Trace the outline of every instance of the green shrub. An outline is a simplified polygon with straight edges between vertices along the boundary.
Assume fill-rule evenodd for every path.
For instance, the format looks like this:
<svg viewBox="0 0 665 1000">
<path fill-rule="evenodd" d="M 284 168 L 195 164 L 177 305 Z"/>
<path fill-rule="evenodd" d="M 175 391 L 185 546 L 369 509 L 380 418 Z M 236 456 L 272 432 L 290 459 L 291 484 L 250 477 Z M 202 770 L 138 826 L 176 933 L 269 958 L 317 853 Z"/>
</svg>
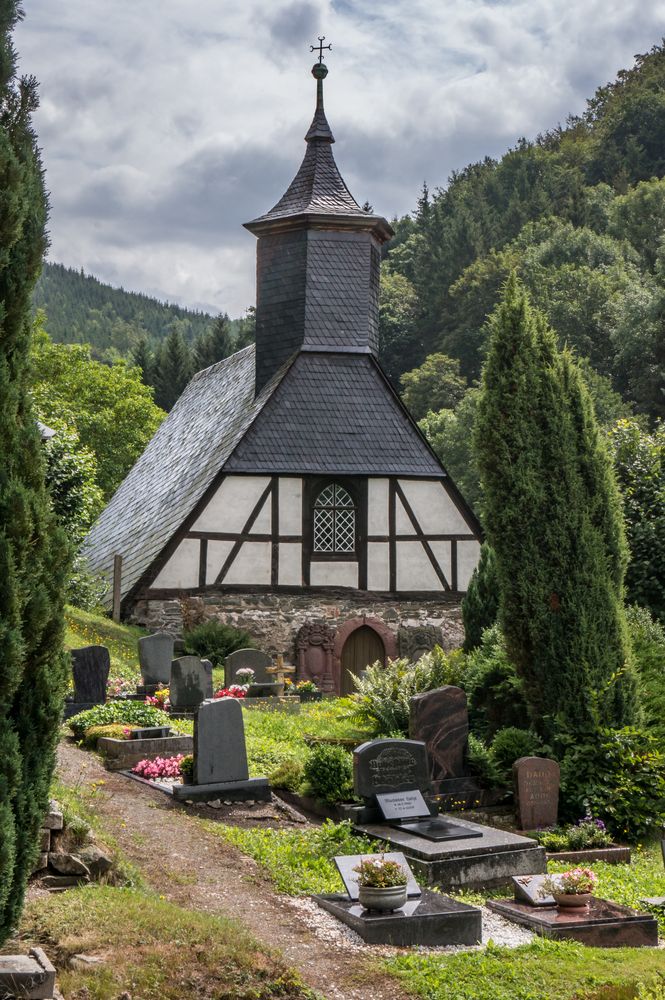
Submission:
<svg viewBox="0 0 665 1000">
<path fill-rule="evenodd" d="M 627 608 L 627 618 L 633 654 L 641 692 L 646 724 L 649 730 L 665 745 L 665 627 L 653 618 L 647 609 L 635 606 Z"/>
<path fill-rule="evenodd" d="M 91 727 L 108 725 L 114 723 L 123 723 L 140 727 L 149 726 L 169 726 L 171 721 L 167 713 L 140 702 L 129 701 L 112 701 L 103 705 L 99 705 L 80 713 L 67 721 L 73 731 L 76 738 L 80 740 Z"/>
<path fill-rule="evenodd" d="M 451 684 L 461 686 L 466 664 L 464 655 L 459 649 L 448 653 L 437 646 L 414 663 L 405 658 L 389 661 L 387 665 L 378 662 L 368 667 L 362 678 L 354 676 L 353 680 L 357 690 L 351 697 L 354 707 L 351 717 L 357 722 L 366 727 L 376 736 L 408 736 L 410 705 L 410 699 L 413 695 Z"/>
<path fill-rule="evenodd" d="M 510 782 L 512 778 L 512 764 L 521 757 L 537 756 L 543 752 L 542 740 L 536 734 L 531 731 L 512 726 L 499 730 L 494 737 L 490 749 L 491 755 L 497 767 L 505 782 Z"/>
<path fill-rule="evenodd" d="M 468 742 L 467 761 L 471 771 L 485 786 L 492 788 L 505 784 L 503 777 L 496 765 L 490 752 L 481 739 L 469 732 Z"/>
<path fill-rule="evenodd" d="M 136 728 L 136 726 L 128 726 L 122 723 L 112 723 L 108 724 L 91 726 L 86 730 L 81 744 L 87 749 L 96 750 L 97 743 L 100 738 L 127 739 L 125 730 Z"/>
<path fill-rule="evenodd" d="M 242 648 L 252 648 L 256 645 L 249 633 L 213 619 L 209 619 L 184 632 L 183 637 L 186 653 L 208 659 L 214 667 L 223 667 L 226 656 L 235 651 Z"/>
<path fill-rule="evenodd" d="M 469 718 L 472 729 L 489 741 L 499 729 L 513 726 L 518 727 L 529 717 L 521 681 L 507 655 L 501 630 L 498 624 L 483 633 L 481 645 L 467 657 L 467 668 L 465 674 L 465 686 L 469 702 Z"/>
<path fill-rule="evenodd" d="M 281 788 L 293 792 L 297 792 L 303 782 L 304 776 L 304 765 L 301 759 L 288 758 L 282 761 L 274 771 L 269 776 L 270 785 L 275 788 Z"/>
<path fill-rule="evenodd" d="M 611 846 L 612 838 L 601 820 L 595 820 L 589 817 L 579 821 L 578 823 L 556 828 L 550 831 L 538 831 L 535 835 L 536 840 L 550 853 L 565 851 L 574 851 Z"/>
<path fill-rule="evenodd" d="M 312 749 L 304 765 L 303 773 L 304 781 L 303 789 L 315 798 L 327 803 L 335 803 L 349 798 L 352 794 L 352 758 L 348 751 L 339 746 L 322 744 Z"/>
<path fill-rule="evenodd" d="M 189 754 L 184 756 L 180 762 L 180 772 L 184 783 L 188 783 L 192 781 L 193 777 L 194 763 L 194 758 L 192 754 Z"/>
<path fill-rule="evenodd" d="M 588 813 L 604 820 L 610 832 L 617 841 L 635 841 L 654 833 L 665 820 L 665 755 L 658 740 L 649 732 L 627 727 L 619 730 L 603 730 L 599 737 L 577 745 L 570 745 L 565 754 L 561 768 L 562 814 L 572 819 Z"/>
</svg>

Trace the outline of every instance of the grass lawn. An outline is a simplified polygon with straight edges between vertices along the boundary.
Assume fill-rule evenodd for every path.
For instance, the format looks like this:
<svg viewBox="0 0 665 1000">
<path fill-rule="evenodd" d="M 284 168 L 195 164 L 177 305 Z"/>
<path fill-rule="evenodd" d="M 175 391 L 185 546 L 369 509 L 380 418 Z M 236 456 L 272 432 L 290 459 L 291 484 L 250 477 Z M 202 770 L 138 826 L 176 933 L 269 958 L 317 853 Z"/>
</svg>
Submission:
<svg viewBox="0 0 665 1000">
<path fill-rule="evenodd" d="M 42 944 L 59 967 L 58 983 L 65 996 L 101 1000 L 116 1000 L 120 995 L 149 1000 L 180 1000 L 184 997 L 213 997 L 217 1000 L 314 1000 L 315 996 L 280 958 L 251 937 L 239 921 L 183 909 L 157 896 L 139 890 L 95 885 L 33 900 L 26 907 L 21 925 L 22 949 L 27 942 Z M 104 964 L 80 969 L 71 967 L 69 960 L 77 953 L 100 956 Z"/>
</svg>

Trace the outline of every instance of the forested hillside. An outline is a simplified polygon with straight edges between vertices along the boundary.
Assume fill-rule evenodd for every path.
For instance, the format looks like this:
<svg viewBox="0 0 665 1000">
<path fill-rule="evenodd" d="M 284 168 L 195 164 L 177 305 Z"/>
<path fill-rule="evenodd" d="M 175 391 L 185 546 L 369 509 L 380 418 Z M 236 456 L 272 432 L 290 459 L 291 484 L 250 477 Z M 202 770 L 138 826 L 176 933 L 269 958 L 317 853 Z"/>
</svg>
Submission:
<svg viewBox="0 0 665 1000">
<path fill-rule="evenodd" d="M 189 310 L 172 304 L 167 304 L 140 293 L 129 292 L 103 283 L 93 276 L 61 265 L 47 263 L 37 284 L 33 298 L 34 307 L 47 313 L 49 336 L 58 343 L 89 343 L 97 354 L 113 349 L 122 355 L 129 355 L 139 337 L 146 336 L 157 341 L 164 339 L 176 321 L 186 341 L 191 341 L 210 327 L 213 317 L 207 313 Z"/>
<path fill-rule="evenodd" d="M 486 159 L 454 174 L 444 188 L 422 191 L 415 214 L 395 221 L 396 234 L 383 267 L 382 360 L 394 381 L 436 351 L 458 360 L 463 375 L 470 384 L 478 377 L 487 339 L 486 315 L 494 308 L 507 275 L 515 269 L 538 306 L 543 309 L 562 343 L 567 343 L 640 412 L 652 419 L 665 413 L 665 247 L 662 240 L 665 218 L 665 49 L 660 45 L 636 59 L 635 66 L 596 92 L 582 115 L 531 142 L 521 141 L 499 160 Z"/>
</svg>

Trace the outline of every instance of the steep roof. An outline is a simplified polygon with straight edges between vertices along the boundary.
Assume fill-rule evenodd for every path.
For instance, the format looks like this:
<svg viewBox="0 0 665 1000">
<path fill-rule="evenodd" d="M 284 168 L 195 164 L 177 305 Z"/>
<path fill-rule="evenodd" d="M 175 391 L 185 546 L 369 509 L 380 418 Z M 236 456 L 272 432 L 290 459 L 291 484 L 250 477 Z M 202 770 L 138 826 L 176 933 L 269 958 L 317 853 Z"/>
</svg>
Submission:
<svg viewBox="0 0 665 1000">
<path fill-rule="evenodd" d="M 282 379 L 288 365 L 283 366 L 256 398 L 254 394 L 254 347 L 250 346 L 194 376 L 173 409 L 118 489 L 86 538 L 84 554 L 92 571 L 111 578 L 114 553 L 123 555 L 122 596 L 131 590 L 202 496 L 240 439 Z"/>
<path fill-rule="evenodd" d="M 442 467 L 393 391 L 372 355 L 362 354 L 303 351 L 299 354 L 226 463 L 225 471 L 315 474 L 446 476 Z"/>
</svg>

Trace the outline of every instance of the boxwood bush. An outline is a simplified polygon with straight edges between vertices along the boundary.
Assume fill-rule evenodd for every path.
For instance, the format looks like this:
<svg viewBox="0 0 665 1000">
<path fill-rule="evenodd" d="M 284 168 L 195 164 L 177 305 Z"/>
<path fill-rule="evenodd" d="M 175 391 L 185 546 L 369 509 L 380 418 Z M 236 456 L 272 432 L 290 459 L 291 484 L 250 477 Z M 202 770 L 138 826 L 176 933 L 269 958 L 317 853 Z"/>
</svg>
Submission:
<svg viewBox="0 0 665 1000">
<path fill-rule="evenodd" d="M 116 723 L 123 723 L 140 727 L 157 726 L 169 726 L 172 722 L 167 713 L 141 702 L 119 700 L 96 706 L 80 713 L 67 721 L 77 739 L 81 739 L 92 726 L 104 726 Z"/>
<path fill-rule="evenodd" d="M 303 791 L 324 802 L 333 803 L 348 799 L 352 794 L 352 758 L 349 752 L 342 747 L 328 744 L 319 744 L 312 749 L 304 765 L 303 774 L 304 778 Z"/>
</svg>

